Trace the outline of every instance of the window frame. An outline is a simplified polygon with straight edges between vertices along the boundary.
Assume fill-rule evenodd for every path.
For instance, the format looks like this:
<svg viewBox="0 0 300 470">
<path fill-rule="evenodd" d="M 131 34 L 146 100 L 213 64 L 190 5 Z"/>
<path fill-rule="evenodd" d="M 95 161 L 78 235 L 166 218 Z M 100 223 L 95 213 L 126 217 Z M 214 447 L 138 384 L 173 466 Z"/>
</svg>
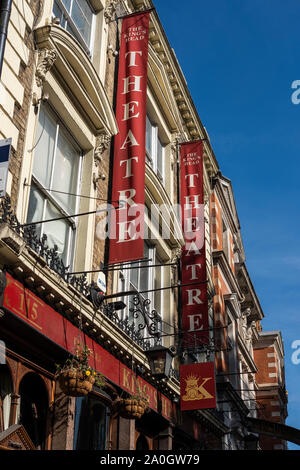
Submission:
<svg viewBox="0 0 300 470">
<path fill-rule="evenodd" d="M 81 397 L 77 397 L 75 403 L 74 433 L 73 438 L 73 446 L 74 450 L 85 451 L 101 451 L 106 449 L 107 438 L 108 434 L 108 407 L 102 400 L 98 393 L 93 390 L 90 394 Z M 103 409 L 103 415 L 104 417 L 102 426 L 104 426 L 102 430 L 104 435 L 103 444 L 103 448 L 99 449 L 83 448 L 82 443 L 91 443 L 91 436 L 96 437 L 95 429 L 88 429 L 87 441 L 83 442 L 82 437 L 82 433 L 79 431 L 83 431 L 81 426 L 79 425 L 83 423 L 86 424 L 90 421 L 88 413 L 96 405 L 100 405 Z M 99 420 L 98 423 L 98 430 L 97 437 L 101 432 L 101 423 L 99 427 Z"/>
<path fill-rule="evenodd" d="M 165 158 L 165 147 L 162 141 L 159 136 L 159 129 L 158 125 L 154 124 L 149 115 L 147 113 L 146 118 L 146 162 L 152 169 L 162 184 L 164 184 L 165 180 L 165 167 L 164 162 Z M 147 120 L 149 121 L 151 128 L 151 155 L 147 148 Z M 162 165 L 162 173 L 158 167 L 158 142 L 160 143 L 162 151 L 162 157 L 161 155 Z"/>
<path fill-rule="evenodd" d="M 161 281 L 160 283 L 160 287 L 164 287 L 165 285 L 165 272 L 162 260 L 157 252 L 157 249 L 155 249 L 155 255 L 154 260 L 155 258 L 155 263 L 153 264 L 161 264 L 161 266 L 160 267 L 152 268 L 153 270 L 153 288 L 155 288 L 155 272 L 158 268 L 160 271 L 160 277 Z M 163 292 L 165 291 L 160 291 L 160 303 L 159 310 L 157 307 L 155 303 L 155 292 L 153 292 L 153 304 L 154 308 L 158 313 L 162 319 L 163 315 L 162 313 L 164 309 L 164 297 Z"/>
<path fill-rule="evenodd" d="M 53 179 L 55 170 L 55 164 L 57 160 L 57 148 L 60 128 L 71 144 L 78 152 L 78 169 L 75 193 L 76 194 L 80 195 L 80 190 L 82 177 L 83 159 L 83 151 L 74 137 L 56 111 L 48 104 L 44 106 L 44 112 L 49 114 L 51 118 L 55 120 L 56 125 L 54 146 L 50 180 L 49 184 L 49 188 L 45 188 L 38 180 L 34 173 L 34 160 L 36 157 L 36 147 L 33 156 L 33 162 L 31 180 L 31 184 L 41 195 L 43 199 L 43 206 L 40 220 L 45 220 L 47 207 L 47 202 L 50 202 L 59 213 L 63 216 L 69 216 L 77 213 L 79 209 L 80 197 L 75 197 L 75 205 L 73 214 L 66 210 L 52 192 Z M 70 217 L 66 220 L 69 226 L 68 232 L 67 251 L 65 266 L 73 266 L 77 231 L 79 222 L 78 218 Z M 45 224 L 43 223 L 38 225 L 40 226 L 40 239 L 45 233 L 47 236 L 47 230 L 45 230 Z M 27 215 L 28 216 L 30 206 L 28 202 Z"/>
<path fill-rule="evenodd" d="M 53 18 L 54 14 L 53 10 L 56 3 L 58 7 L 62 12 L 62 17 L 58 19 L 60 19 L 60 23 L 61 27 L 71 34 L 79 43 L 83 48 L 89 57 L 93 57 L 95 39 L 96 13 L 90 1 L 86 0 L 87 3 L 91 10 L 92 14 L 92 18 L 90 39 L 90 43 L 88 45 L 80 32 L 71 15 L 73 4 L 74 0 L 70 0 L 71 6 L 70 4 L 70 13 L 67 9 L 62 1 L 63 0 L 54 0 L 53 4 L 52 13 Z M 75 34 L 70 33 L 67 29 L 68 22 L 70 26 L 75 32 Z M 64 25 L 61 23 L 64 16 Z"/>
<path fill-rule="evenodd" d="M 118 280 L 119 286 L 119 292 L 123 292 L 131 290 L 130 283 L 130 274 L 132 270 L 130 269 L 123 270 L 123 265 L 121 265 L 119 272 Z M 130 306 L 129 304 L 131 295 L 122 300 L 126 303 L 126 307 L 121 313 L 121 317 L 123 320 L 127 317 L 130 322 L 138 322 L 138 319 L 133 318 L 129 311 Z M 149 251 L 149 259 L 153 260 L 148 262 L 151 265 L 157 263 L 152 261 L 157 259 L 157 246 L 149 244 L 145 239 L 144 243 L 148 245 Z M 146 290 L 151 290 L 155 288 L 154 283 L 155 267 L 148 267 L 148 285 Z M 141 295 L 142 299 L 149 299 L 151 303 L 151 311 L 155 309 L 154 300 L 154 292 L 149 292 L 149 293 Z M 161 297 L 161 311 L 156 310 L 162 322 L 163 320 L 163 294 Z M 150 334 L 147 328 L 140 331 L 140 335 L 145 338 L 146 337 L 148 338 Z M 165 276 L 164 275 L 163 267 L 161 265 L 161 287 L 164 287 Z M 137 293 L 141 292 L 140 279 L 141 269 L 138 269 L 138 273 L 139 279 L 137 289 Z M 160 333 L 162 323 L 158 324 L 158 330 Z M 138 266 L 142 266 L 147 263 L 138 263 Z"/>
</svg>

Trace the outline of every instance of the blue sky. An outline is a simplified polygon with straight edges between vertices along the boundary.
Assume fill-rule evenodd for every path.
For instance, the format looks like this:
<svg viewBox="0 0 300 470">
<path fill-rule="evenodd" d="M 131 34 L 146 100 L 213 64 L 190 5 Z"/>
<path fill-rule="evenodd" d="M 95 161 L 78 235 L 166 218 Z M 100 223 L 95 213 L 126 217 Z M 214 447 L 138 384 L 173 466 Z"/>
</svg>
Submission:
<svg viewBox="0 0 300 470">
<path fill-rule="evenodd" d="M 209 2 L 200 0 L 179 1 L 153 0 L 171 45 L 175 51 L 201 119 L 207 130 L 222 173 L 232 181 L 247 259 L 247 266 L 265 315 L 262 325 L 264 330 L 281 330 L 285 346 L 286 378 L 289 400 L 287 424 L 300 428 L 300 366 L 292 363 L 292 342 L 300 339 L 300 250 L 299 241 L 300 221 L 299 212 L 300 192 L 299 181 L 300 159 L 300 106 L 292 103 L 292 82 L 300 79 L 300 0 L 213 0 Z M 289 449 L 300 449 L 297 445 L 289 444 Z"/>
</svg>

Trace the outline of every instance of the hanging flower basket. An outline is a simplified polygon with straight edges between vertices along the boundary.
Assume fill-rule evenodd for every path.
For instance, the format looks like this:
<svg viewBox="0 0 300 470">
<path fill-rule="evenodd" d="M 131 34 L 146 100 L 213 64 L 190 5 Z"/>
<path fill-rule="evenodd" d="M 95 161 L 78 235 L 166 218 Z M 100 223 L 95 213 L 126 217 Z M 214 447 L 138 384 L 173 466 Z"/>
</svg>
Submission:
<svg viewBox="0 0 300 470">
<path fill-rule="evenodd" d="M 73 358 L 66 361 L 64 365 L 57 365 L 57 371 L 55 376 L 63 393 L 69 396 L 76 397 L 84 396 L 91 392 L 94 384 L 99 388 L 103 388 L 106 383 L 104 377 L 89 366 L 88 362 L 91 351 L 86 347 L 77 349 Z"/>
<path fill-rule="evenodd" d="M 133 396 L 129 398 L 122 398 L 118 397 L 113 404 L 113 408 L 116 413 L 120 416 L 127 419 L 140 419 L 144 414 L 148 407 L 148 401 L 146 398 L 139 396 Z"/>
<path fill-rule="evenodd" d="M 95 383 L 95 378 L 91 375 L 87 376 L 83 371 L 76 369 L 65 369 L 60 372 L 57 378 L 61 389 L 66 395 L 75 397 L 84 396 L 88 394 L 88 393 L 92 391 L 93 384 Z"/>
</svg>

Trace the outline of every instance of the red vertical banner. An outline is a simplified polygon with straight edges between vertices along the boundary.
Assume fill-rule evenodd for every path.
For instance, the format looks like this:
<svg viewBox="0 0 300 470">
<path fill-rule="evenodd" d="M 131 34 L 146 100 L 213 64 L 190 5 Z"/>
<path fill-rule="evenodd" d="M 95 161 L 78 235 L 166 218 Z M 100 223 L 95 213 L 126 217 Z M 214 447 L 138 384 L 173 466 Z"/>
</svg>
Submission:
<svg viewBox="0 0 300 470">
<path fill-rule="evenodd" d="M 116 111 L 116 118 L 119 128 L 119 132 L 114 141 L 114 151 L 112 197 L 112 201 L 120 201 L 119 207 L 110 221 L 110 251 L 109 260 L 110 264 L 135 260 L 143 257 L 144 243 L 144 212 L 145 190 L 145 143 L 146 121 L 147 77 L 149 22 L 149 12 L 127 16 L 123 20 L 122 27 L 117 90 Z"/>
<path fill-rule="evenodd" d="M 184 365 L 180 366 L 180 397 L 181 411 L 196 410 L 214 408 L 216 408 L 216 396 L 215 373 L 214 362 L 210 362 L 208 363 L 201 363 Z"/>
<path fill-rule="evenodd" d="M 204 198 L 203 175 L 203 141 L 196 141 L 181 144 L 181 195 L 182 225 L 185 241 L 182 256 L 182 284 L 189 284 L 181 289 L 182 295 L 182 330 L 186 333 L 184 336 L 184 346 L 194 348 L 196 348 L 209 341 L 208 301 L 207 297 L 205 241 Z"/>
</svg>

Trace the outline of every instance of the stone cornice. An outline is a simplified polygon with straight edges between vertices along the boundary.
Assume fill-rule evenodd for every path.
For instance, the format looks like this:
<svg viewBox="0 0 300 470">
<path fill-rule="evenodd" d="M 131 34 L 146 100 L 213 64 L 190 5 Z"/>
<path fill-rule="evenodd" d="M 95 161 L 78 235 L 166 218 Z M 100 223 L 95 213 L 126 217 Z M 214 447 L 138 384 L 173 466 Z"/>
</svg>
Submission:
<svg viewBox="0 0 300 470">
<path fill-rule="evenodd" d="M 222 177 L 216 177 L 215 180 L 216 183 L 214 187 L 214 191 L 215 191 L 217 195 L 222 208 L 222 211 L 225 212 L 228 223 L 229 222 L 232 233 L 236 233 L 240 230 L 240 226 L 238 217 L 233 196 L 233 194 L 231 184 L 229 186 L 233 201 L 234 205 L 235 213 L 234 215 L 231 208 L 229 205 L 224 192 L 222 185 Z"/>
<path fill-rule="evenodd" d="M 251 315 L 249 316 L 249 320 L 261 320 L 264 316 L 259 300 L 257 296 L 250 277 L 247 269 L 245 263 L 236 263 L 237 280 L 241 290 L 245 297 L 245 301 L 243 303 L 243 309 L 250 308 L 251 310 Z"/>
<path fill-rule="evenodd" d="M 225 304 L 227 304 L 229 308 L 235 319 L 236 320 L 238 320 L 240 317 L 240 304 L 237 299 L 237 294 L 235 293 L 231 294 L 226 294 L 222 297 L 224 297 Z"/>
<path fill-rule="evenodd" d="M 270 345 L 274 344 L 278 350 L 279 354 L 279 358 L 282 359 L 284 356 L 284 347 L 282 338 L 281 333 L 280 331 L 262 331 L 258 333 L 258 339 L 256 344 L 255 345 L 255 349 L 258 349 L 270 346 Z"/>
<path fill-rule="evenodd" d="M 213 251 L 212 253 L 213 261 L 213 265 L 215 266 L 219 266 L 221 270 L 225 277 L 225 278 L 229 285 L 232 293 L 236 293 L 241 301 L 245 300 L 244 299 L 238 283 L 236 278 L 230 267 L 226 257 L 223 251 Z"/>
</svg>

